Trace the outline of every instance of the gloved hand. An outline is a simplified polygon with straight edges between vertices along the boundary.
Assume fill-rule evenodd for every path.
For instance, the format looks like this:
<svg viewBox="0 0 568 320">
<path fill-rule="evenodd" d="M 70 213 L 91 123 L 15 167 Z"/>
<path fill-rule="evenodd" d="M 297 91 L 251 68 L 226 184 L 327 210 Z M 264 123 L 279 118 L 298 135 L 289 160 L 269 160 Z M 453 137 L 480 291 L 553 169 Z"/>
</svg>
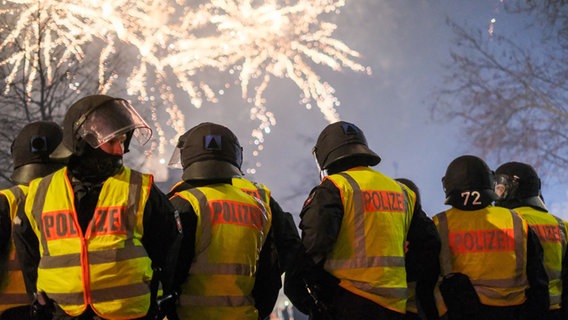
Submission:
<svg viewBox="0 0 568 320">
<path fill-rule="evenodd" d="M 51 320 L 55 311 L 55 302 L 47 297 L 46 293 L 42 291 L 34 294 L 34 299 L 31 306 L 30 315 L 31 319 L 36 320 Z"/>
<path fill-rule="evenodd" d="M 323 288 L 317 284 L 313 284 L 309 286 L 306 283 L 306 288 L 310 295 L 312 300 L 309 306 L 309 320 L 333 320 L 333 313 L 329 305 L 331 299 L 331 295 L 329 292 L 325 292 L 325 290 L 330 291 L 334 291 L 327 288 Z"/>
<path fill-rule="evenodd" d="M 155 320 L 161 320 L 167 317 L 168 320 L 179 320 L 176 309 L 177 305 L 178 296 L 177 291 L 169 294 L 162 296 L 157 299 L 155 307 L 154 314 L 149 314 L 148 319 Z"/>
</svg>

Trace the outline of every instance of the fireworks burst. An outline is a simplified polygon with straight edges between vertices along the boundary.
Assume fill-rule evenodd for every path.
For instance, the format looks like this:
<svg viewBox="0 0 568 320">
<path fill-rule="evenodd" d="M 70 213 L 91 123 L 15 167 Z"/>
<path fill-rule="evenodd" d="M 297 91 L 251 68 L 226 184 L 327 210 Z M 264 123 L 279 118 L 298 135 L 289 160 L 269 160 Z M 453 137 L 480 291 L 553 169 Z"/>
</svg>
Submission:
<svg viewBox="0 0 568 320">
<path fill-rule="evenodd" d="M 113 85 L 118 75 L 106 69 L 106 63 L 120 47 L 128 46 L 137 53 L 129 59 L 133 64 L 124 80 L 129 95 L 150 106 L 151 114 L 157 136 L 153 146 L 162 156 L 166 146 L 173 143 L 175 137 L 168 138 L 161 122 L 174 129 L 176 137 L 185 131 L 183 111 L 176 103 L 173 88 L 179 88 L 188 95 L 193 106 L 199 109 L 205 101 L 216 103 L 218 93 L 210 84 L 197 80 L 196 74 L 211 69 L 238 77 L 236 82 L 224 84 L 226 89 L 234 84 L 239 84 L 243 99 L 250 105 L 250 118 L 260 123 L 252 132 L 251 144 L 255 144 L 254 156 L 263 148 L 264 137 L 277 122 L 268 108 L 264 94 L 273 78 L 291 79 L 300 90 L 300 102 L 308 109 L 315 104 L 330 123 L 339 119 L 336 109 L 338 104 L 333 87 L 321 79 L 311 66 L 319 63 L 337 71 L 344 69 L 366 72 L 371 71 L 355 61 L 360 55 L 342 42 L 331 37 L 337 25 L 321 20 L 324 15 L 337 14 L 346 2 L 339 0 L 270 0 L 264 1 L 242 0 L 214 0 L 198 3 L 188 0 L 170 1 L 169 5 L 157 0 L 91 0 L 83 2 L 55 0 L 4 0 L 1 15 L 6 19 L 17 22 L 10 30 L 0 30 L 5 35 L 0 49 L 17 42 L 22 49 L 0 61 L 0 65 L 10 65 L 12 70 L 6 79 L 5 93 L 9 93 L 11 83 L 18 72 L 29 74 L 31 79 L 28 85 L 32 85 L 39 59 L 44 59 L 48 68 L 47 76 L 51 75 L 51 67 L 72 60 L 83 61 L 94 42 L 101 48 L 97 52 L 100 92 L 105 94 Z M 165 105 L 166 121 L 159 121 Z M 60 52 L 55 60 L 51 55 L 55 52 Z"/>
</svg>

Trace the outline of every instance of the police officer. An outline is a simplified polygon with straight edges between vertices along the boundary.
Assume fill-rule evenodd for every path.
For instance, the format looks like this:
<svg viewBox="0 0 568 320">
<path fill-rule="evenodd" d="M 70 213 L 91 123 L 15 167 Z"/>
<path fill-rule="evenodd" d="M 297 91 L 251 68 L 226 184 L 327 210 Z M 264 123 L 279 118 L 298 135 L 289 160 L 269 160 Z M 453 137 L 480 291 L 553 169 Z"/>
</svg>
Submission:
<svg viewBox="0 0 568 320">
<path fill-rule="evenodd" d="M 181 319 L 227 319 L 258 320 L 260 311 L 256 308 L 253 292 L 256 282 L 257 270 L 261 270 L 263 264 L 270 263 L 261 252 L 266 246 L 270 246 L 272 238 L 268 237 L 272 220 L 269 208 L 265 206 L 263 201 L 246 193 L 232 183 L 232 178 L 240 176 L 241 148 L 237 138 L 227 127 L 203 123 L 192 128 L 180 137 L 170 163 L 181 163 L 183 170 L 182 178 L 184 182 L 176 187 L 170 200 L 180 214 L 184 231 L 184 239 L 179 256 L 179 267 L 175 283 L 180 284 L 180 293 L 178 314 Z M 272 285 L 280 287 L 279 280 Z"/>
<path fill-rule="evenodd" d="M 127 100 L 104 95 L 91 95 L 78 100 L 67 110 L 63 125 L 63 141 L 51 155 L 52 158 L 68 158 L 68 166 L 43 178 L 32 181 L 25 207 L 25 214 L 17 214 L 23 222 L 15 228 L 18 249 L 24 269 L 26 284 L 36 295 L 33 311 L 35 318 L 72 319 L 132 319 L 145 318 L 150 309 L 154 291 L 153 271 L 163 267 L 170 246 L 178 235 L 174 211 L 165 195 L 155 186 L 152 175 L 141 173 L 124 166 L 122 160 L 133 137 L 143 144 L 151 137 L 151 130 Z"/>
<path fill-rule="evenodd" d="M 405 263 L 407 272 L 408 292 L 408 296 L 406 314 L 405 320 L 435 319 L 439 318 L 438 311 L 435 307 L 436 303 L 432 289 L 436 284 L 436 278 L 432 277 L 429 284 L 425 285 L 422 283 L 417 288 L 416 283 L 417 276 L 421 271 L 417 262 L 416 251 L 412 251 L 405 256 Z M 416 210 L 421 210 L 423 215 L 426 215 L 422 208 L 420 192 L 418 187 L 412 180 L 405 178 L 397 178 L 396 181 L 402 183 L 415 193 L 416 197 Z M 438 235 L 435 225 L 431 219 L 427 221 L 425 220 L 424 227 L 428 227 L 429 233 Z M 428 301 L 417 301 L 417 291 L 419 292 L 424 291 L 418 295 Z M 416 241 L 411 238 L 414 235 L 410 234 L 408 241 L 412 243 Z"/>
<path fill-rule="evenodd" d="M 434 230 L 428 228 L 428 218 L 416 205 L 416 195 L 407 187 L 371 168 L 380 162 L 380 157 L 368 147 L 364 134 L 354 123 L 340 121 L 329 125 L 320 133 L 313 151 L 320 170 L 326 174 L 321 183 L 312 190 L 302 209 L 300 226 L 304 252 L 299 252 L 295 270 L 287 273 L 285 281 L 285 292 L 297 308 L 311 315 L 311 319 L 403 319 L 406 311 L 407 287 L 405 260 L 406 251 L 416 253 L 416 267 L 422 271 L 417 274 L 417 283 L 431 286 L 427 291 L 433 291 L 432 285 L 437 279 L 439 240 Z M 429 301 L 418 297 L 423 302 Z"/>
<path fill-rule="evenodd" d="M 512 209 L 527 221 L 529 225 L 535 232 L 539 239 L 544 251 L 544 263 L 549 280 L 550 308 L 546 320 L 562 319 L 562 309 L 567 307 L 561 304 L 562 291 L 568 290 L 568 282 L 561 278 L 562 266 L 567 263 L 563 258 L 566 252 L 567 238 L 567 226 L 564 220 L 549 213 L 541 196 L 541 181 L 535 169 L 529 164 L 518 162 L 507 162 L 498 167 L 495 173 L 497 182 L 495 190 L 499 198 L 496 202 L 497 206 Z"/>
<path fill-rule="evenodd" d="M 238 169 L 238 175 L 231 178 L 231 183 L 246 193 L 262 201 L 271 216 L 272 225 L 268 234 L 269 244 L 264 246 L 260 254 L 263 263 L 259 265 L 254 288 L 252 294 L 255 299 L 255 306 L 258 310 L 260 319 L 268 318 L 273 310 L 281 288 L 281 277 L 293 261 L 295 253 L 301 245 L 298 232 L 291 214 L 284 211 L 273 197 L 269 188 L 263 184 L 246 179 L 242 171 L 242 148 L 233 132 L 228 128 L 219 124 L 208 122 L 198 125 L 207 129 L 209 133 L 214 134 L 234 142 L 235 146 L 224 151 Z M 191 183 L 182 181 L 173 187 L 168 196 L 173 196 L 176 192 L 191 188 Z M 176 152 L 170 163 L 171 167 L 181 167 L 180 153 Z"/>
<path fill-rule="evenodd" d="M 11 154 L 13 161 L 14 169 L 10 178 L 16 184 L 8 189 L 0 190 L 0 320 L 12 319 L 23 320 L 29 318 L 29 306 L 32 301 L 27 295 L 23 276 L 18 261 L 12 237 L 12 223 L 17 223 L 16 213 L 23 205 L 28 189 L 28 185 L 31 180 L 46 175 L 63 167 L 65 163 L 48 158 L 50 154 L 62 140 L 62 131 L 59 125 L 50 121 L 37 121 L 24 126 L 13 141 L 11 148 Z"/>
<path fill-rule="evenodd" d="M 453 160 L 448 166 L 442 181 L 446 198 L 445 203 L 452 207 L 436 215 L 433 219 L 440 234 L 442 245 L 440 259 L 443 281 L 440 287 L 444 301 L 448 309 L 448 319 L 541 319 L 549 305 L 548 281 L 543 264 L 542 249 L 536 236 L 521 217 L 511 210 L 491 205 L 498 198 L 494 191 L 494 175 L 482 159 L 471 155 L 464 155 Z"/>
</svg>

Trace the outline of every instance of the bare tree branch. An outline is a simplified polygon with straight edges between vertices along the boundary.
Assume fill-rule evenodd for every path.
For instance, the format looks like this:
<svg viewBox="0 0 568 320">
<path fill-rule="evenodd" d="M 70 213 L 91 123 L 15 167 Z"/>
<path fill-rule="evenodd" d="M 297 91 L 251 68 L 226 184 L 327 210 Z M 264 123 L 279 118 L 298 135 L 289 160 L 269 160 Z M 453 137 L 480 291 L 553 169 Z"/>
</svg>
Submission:
<svg viewBox="0 0 568 320">
<path fill-rule="evenodd" d="M 69 59 L 64 63 L 59 63 L 61 52 L 50 52 L 48 59 L 43 52 L 41 40 L 39 40 L 38 49 L 34 56 L 28 57 L 23 62 L 33 67 L 29 73 L 22 72 L 8 84 L 6 80 L 13 67 L 8 63 L 0 63 L 0 79 L 3 80 L 0 89 L 3 93 L 0 97 L 0 187 L 9 185 L 9 177 L 12 171 L 12 164 L 10 146 L 15 136 L 23 126 L 32 121 L 48 120 L 60 123 L 66 110 L 73 102 L 86 93 L 92 94 L 97 92 L 99 86 L 98 79 L 98 61 L 87 59 L 80 61 Z M 4 48 L 0 53 L 0 62 L 22 51 L 19 39 L 15 39 L 11 45 Z M 4 21 L 0 21 L 0 43 L 4 41 L 2 37 L 10 32 L 6 32 L 17 25 L 7 16 L 3 15 Z M 38 33 L 42 33 L 46 26 L 38 24 Z M 21 70 L 28 70 L 28 68 L 21 68 Z M 119 64 L 118 57 L 115 62 Z"/>
<path fill-rule="evenodd" d="M 432 108 L 435 116 L 440 116 L 444 119 L 462 119 L 464 124 L 464 134 L 471 142 L 476 152 L 496 162 L 515 160 L 531 163 L 544 175 L 554 178 L 565 178 L 568 174 L 565 169 L 568 164 L 568 77 L 568 62 L 565 58 L 568 54 L 568 2 L 563 0 L 537 1 L 520 0 L 515 2 L 507 2 L 506 10 L 525 19 L 532 18 L 526 27 L 539 36 L 529 40 L 496 35 L 483 34 L 480 30 L 471 30 L 452 21 L 448 21 L 456 36 L 451 53 L 451 60 L 446 67 L 448 72 L 443 86 L 435 92 L 435 102 Z"/>
</svg>

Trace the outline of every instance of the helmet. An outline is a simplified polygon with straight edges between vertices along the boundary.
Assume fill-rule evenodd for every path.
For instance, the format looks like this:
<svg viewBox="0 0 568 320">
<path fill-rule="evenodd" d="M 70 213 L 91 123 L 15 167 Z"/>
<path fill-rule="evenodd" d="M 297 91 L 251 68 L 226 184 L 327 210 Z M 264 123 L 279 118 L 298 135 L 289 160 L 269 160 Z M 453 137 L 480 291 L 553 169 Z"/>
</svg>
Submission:
<svg viewBox="0 0 568 320">
<path fill-rule="evenodd" d="M 513 208 L 524 205 L 531 206 L 547 210 L 541 197 L 541 181 L 535 169 L 528 164 L 517 162 L 509 162 L 503 164 L 497 168 L 496 173 L 497 184 L 495 188 L 499 198 L 498 205 Z"/>
<path fill-rule="evenodd" d="M 74 103 L 67 111 L 63 123 L 63 141 L 51 155 L 52 158 L 67 158 L 73 154 L 79 156 L 83 154 L 86 144 L 90 145 L 94 150 L 119 135 L 123 134 L 127 134 L 127 139 L 124 144 L 124 152 L 128 152 L 128 145 L 133 135 L 141 145 L 145 144 L 150 138 L 152 134 L 151 129 L 130 104 L 126 100 L 105 95 L 91 95 L 83 98 Z"/>
<path fill-rule="evenodd" d="M 221 125 L 209 122 L 205 122 L 194 127 L 188 131 L 179 138 L 177 147 L 173 154 L 169 164 L 172 166 L 181 165 L 184 170 L 182 177 L 183 180 L 226 179 L 242 175 L 241 169 L 242 161 L 242 148 L 237 138 L 231 130 Z"/>
<path fill-rule="evenodd" d="M 13 141 L 11 147 L 11 153 L 14 165 L 14 169 L 10 179 L 19 184 L 27 184 L 33 179 L 47 175 L 63 167 L 65 163 L 55 161 L 49 158 L 50 153 L 59 145 L 62 140 L 62 130 L 60 126 L 54 122 L 48 121 L 37 121 L 24 126 Z"/>
<path fill-rule="evenodd" d="M 344 121 L 340 121 L 331 124 L 322 130 L 312 151 L 315 157 L 320 170 L 327 170 L 330 166 L 340 160 L 356 157 L 362 160 L 365 165 L 373 166 L 379 163 L 381 159 L 376 153 L 369 149 L 363 131 L 354 124 Z"/>
<path fill-rule="evenodd" d="M 475 156 L 469 155 L 464 155 L 453 160 L 448 166 L 445 175 L 442 179 L 443 188 L 446 195 L 446 199 L 445 203 L 463 209 L 474 209 L 486 206 L 498 198 L 494 191 L 494 174 L 483 160 Z"/>
</svg>

